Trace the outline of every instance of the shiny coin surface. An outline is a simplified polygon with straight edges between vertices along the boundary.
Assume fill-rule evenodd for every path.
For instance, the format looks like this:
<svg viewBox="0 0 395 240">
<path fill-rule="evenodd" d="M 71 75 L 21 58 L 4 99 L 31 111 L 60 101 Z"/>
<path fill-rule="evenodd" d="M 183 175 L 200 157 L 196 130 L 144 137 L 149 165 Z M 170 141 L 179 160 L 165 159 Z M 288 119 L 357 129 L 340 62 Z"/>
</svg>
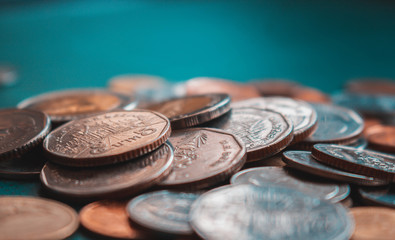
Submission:
<svg viewBox="0 0 395 240">
<path fill-rule="evenodd" d="M 395 182 L 395 156 L 373 151 L 361 150 L 355 148 L 330 144 L 315 144 L 312 153 L 313 157 L 319 161 L 343 170 L 355 173 L 373 177 L 393 182 Z"/>
<path fill-rule="evenodd" d="M 368 130 L 367 137 L 369 143 L 369 147 L 376 150 L 385 152 L 394 153 L 395 153 L 395 126 L 390 126 L 378 125 L 372 127 Z"/>
<path fill-rule="evenodd" d="M 45 187 L 55 193 L 75 198 L 80 198 L 95 199 L 100 197 L 113 198 L 126 196 L 134 194 L 155 184 L 160 181 L 169 174 L 172 169 L 173 157 L 173 151 L 169 145 L 166 143 L 158 149 L 148 154 L 127 162 L 115 164 L 110 166 L 105 166 L 92 168 L 76 168 L 61 166 L 51 163 L 47 163 L 42 170 L 41 175 L 41 182 Z"/>
<path fill-rule="evenodd" d="M 221 130 L 205 128 L 192 128 L 182 130 L 174 131 L 169 139 L 174 149 L 174 160 L 173 169 L 169 176 L 162 182 L 159 185 L 166 188 L 176 187 L 181 188 L 202 188 L 214 185 L 226 179 L 240 169 L 244 164 L 246 160 L 246 148 L 239 138 L 227 132 Z"/>
<path fill-rule="evenodd" d="M 51 160 L 62 165 L 75 166 L 94 166 L 110 164 L 129 160 L 147 153 L 157 148 L 166 141 L 171 132 L 170 123 L 168 119 L 161 114 L 155 112 L 143 110 L 134 110 L 130 111 L 121 111 L 105 113 L 87 118 L 72 121 L 59 127 L 48 135 L 44 141 L 44 148 Z"/>
<path fill-rule="evenodd" d="M 246 146 L 247 152 L 247 161 L 254 161 L 269 157 L 279 152 L 287 146 L 293 140 L 293 126 L 292 121 L 285 117 L 280 113 L 269 110 L 254 108 L 233 108 L 230 114 L 207 124 L 210 127 L 219 128 L 228 131 L 241 138 Z"/>
<path fill-rule="evenodd" d="M 294 129 L 294 136 L 293 143 L 297 142 L 307 137 L 312 134 L 315 129 L 317 122 L 317 116 L 316 112 L 313 107 L 306 103 L 302 101 L 284 97 L 262 97 L 260 98 L 255 98 L 237 102 L 230 105 L 233 107 L 249 107 L 265 109 L 269 109 L 280 113 L 288 118 L 293 121 Z"/>
<path fill-rule="evenodd" d="M 395 187 L 394 185 L 390 185 L 390 186 L 378 188 L 360 188 L 359 187 L 358 192 L 362 200 L 363 201 L 369 204 L 380 205 L 395 208 Z"/>
<path fill-rule="evenodd" d="M 4 109 L 0 111 L 0 160 L 20 157 L 25 153 L 31 150 L 40 144 L 49 132 L 51 126 L 49 117 L 45 114 L 37 111 L 16 109 Z"/>
<path fill-rule="evenodd" d="M 309 151 L 287 151 L 283 153 L 283 161 L 290 167 L 315 175 L 339 181 L 351 183 L 368 186 L 377 186 L 384 185 L 388 184 L 388 182 L 362 175 L 355 174 L 348 172 L 342 171 L 332 167 L 323 164 L 314 159 Z"/>
<path fill-rule="evenodd" d="M 148 106 L 147 109 L 161 113 L 170 119 L 171 123 L 173 129 L 177 129 L 190 127 L 201 124 L 216 118 L 224 114 L 230 110 L 230 99 L 229 95 L 225 94 L 208 94 L 206 95 L 200 95 L 183 97 L 170 100 L 160 103 L 153 105 Z"/>
<path fill-rule="evenodd" d="M 332 204 L 326 201 L 289 188 L 280 187 L 276 185 L 268 185 L 259 187 L 247 184 L 241 184 L 221 187 L 205 193 L 193 203 L 190 214 L 190 223 L 194 230 L 204 239 L 276 239 L 274 240 L 287 239 L 301 240 L 310 239 L 349 239 L 352 233 L 353 227 L 353 222 L 343 207 L 338 204 Z"/>
<path fill-rule="evenodd" d="M 231 178 L 230 182 L 233 184 L 252 184 L 258 186 L 264 186 L 268 184 L 277 184 L 294 189 L 319 198 L 324 200 L 328 200 L 334 203 L 338 202 L 345 199 L 350 193 L 350 187 L 346 184 L 337 184 L 325 182 L 319 182 L 311 180 L 304 178 L 298 177 L 287 172 L 284 168 L 278 167 L 261 167 L 259 168 L 255 168 L 247 169 L 237 173 Z"/>
<path fill-rule="evenodd" d="M 136 106 L 137 101 L 131 97 L 100 89 L 87 89 L 85 90 L 80 89 L 76 90 L 66 90 L 47 93 L 27 99 L 18 104 L 18 108 L 38 110 L 44 112 L 50 116 L 53 123 L 61 123 L 89 116 L 95 114 L 120 109 L 131 110 Z"/>
<path fill-rule="evenodd" d="M 23 240 L 32 239 L 42 240 L 65 239 L 76 231 L 79 225 L 78 216 L 74 209 L 62 203 L 47 199 L 41 198 L 8 196 L 6 197 L 0 197 L 0 238 L 5 239 L 11 239 L 15 240 L 19 239 Z"/>
<path fill-rule="evenodd" d="M 395 235 L 395 210 L 381 207 L 356 207 L 350 209 L 350 213 L 354 219 L 355 225 L 354 233 L 351 238 L 353 240 L 365 240 L 372 239 L 389 240 L 393 240 Z"/>
<path fill-rule="evenodd" d="M 34 151 L 22 157 L 18 158 L 4 159 L 0 161 L 0 177 L 8 179 L 29 179 L 38 178 L 40 172 L 46 161 L 43 155 L 35 151 Z"/>
<path fill-rule="evenodd" d="M 134 198 L 128 203 L 127 207 L 128 215 L 132 221 L 146 228 L 159 232 L 180 235 L 192 235 L 193 231 L 189 224 L 189 219 L 188 215 L 192 204 L 199 196 L 199 194 L 178 192 L 160 191 L 147 193 Z"/>
</svg>

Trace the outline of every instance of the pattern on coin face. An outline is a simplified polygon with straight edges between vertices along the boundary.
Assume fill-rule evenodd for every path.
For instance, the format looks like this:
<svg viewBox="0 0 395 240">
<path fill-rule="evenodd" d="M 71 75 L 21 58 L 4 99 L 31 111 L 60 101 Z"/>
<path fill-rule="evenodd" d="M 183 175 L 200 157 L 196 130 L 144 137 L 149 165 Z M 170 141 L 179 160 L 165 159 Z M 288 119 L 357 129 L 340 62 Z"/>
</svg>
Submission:
<svg viewBox="0 0 395 240">
<path fill-rule="evenodd" d="M 148 152 L 160 146 L 167 138 L 170 134 L 170 127 L 169 120 L 162 115 L 157 113 L 143 110 L 127 111 L 111 112 L 70 122 L 58 128 L 49 134 L 44 142 L 44 149 L 52 156 L 51 160 L 58 162 L 60 164 L 76 166 L 81 165 L 104 165 L 112 162 L 129 160 L 130 158 L 139 156 Z"/>
<path fill-rule="evenodd" d="M 135 222 L 147 228 L 162 232 L 174 234 L 191 235 L 193 231 L 189 224 L 189 219 L 188 215 L 192 204 L 199 196 L 199 194 L 191 193 L 174 192 L 164 191 L 159 191 L 141 195 L 133 199 L 128 203 L 127 210 L 130 218 Z"/>
<path fill-rule="evenodd" d="M 259 187 L 247 184 L 239 184 L 237 185 L 225 186 L 209 191 L 196 200 L 192 206 L 190 214 L 190 223 L 194 230 L 202 237 L 206 239 L 311 239 L 348 239 L 352 232 L 353 227 L 353 223 L 344 208 L 337 204 L 335 205 L 295 190 L 274 185 L 268 185 Z"/>
<path fill-rule="evenodd" d="M 359 188 L 358 190 L 360 197 L 361 195 L 362 200 L 371 204 L 387 206 L 390 207 L 395 208 L 395 186 L 391 185 L 386 187 L 380 188 Z"/>
</svg>

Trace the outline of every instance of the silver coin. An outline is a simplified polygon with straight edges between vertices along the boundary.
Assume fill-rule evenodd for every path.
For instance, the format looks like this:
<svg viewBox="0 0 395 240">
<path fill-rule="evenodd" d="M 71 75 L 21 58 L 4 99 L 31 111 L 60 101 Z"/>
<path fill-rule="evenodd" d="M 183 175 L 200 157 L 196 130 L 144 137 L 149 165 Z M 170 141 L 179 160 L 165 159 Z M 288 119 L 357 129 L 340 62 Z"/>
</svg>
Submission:
<svg viewBox="0 0 395 240">
<path fill-rule="evenodd" d="M 392 185 L 380 188 L 366 188 L 368 187 L 358 189 L 358 192 L 362 200 L 363 201 L 369 204 L 385 206 L 395 208 L 395 186 L 393 185 Z"/>
<path fill-rule="evenodd" d="M 127 208 L 128 215 L 132 221 L 148 229 L 164 233 L 180 235 L 192 235 L 193 231 L 189 224 L 188 219 L 189 221 L 188 215 L 192 204 L 199 196 L 199 194 L 178 192 L 162 191 L 147 193 L 134 198 L 128 203 Z"/>
<path fill-rule="evenodd" d="M 301 178 L 287 172 L 284 168 L 278 167 L 260 167 L 258 168 L 253 168 L 244 170 L 239 172 L 232 176 L 231 181 L 230 179 L 231 184 L 252 184 L 258 186 L 264 186 L 268 184 L 278 184 L 287 187 L 292 188 L 297 190 L 319 198 L 324 200 L 328 200 L 334 203 L 336 203 L 344 199 L 349 195 L 350 191 L 349 185 L 345 184 L 337 184 L 333 183 L 312 181 L 312 180 L 305 178 Z"/>
<path fill-rule="evenodd" d="M 237 184 L 218 188 L 205 193 L 193 203 L 190 213 L 190 223 L 192 227 L 198 235 L 205 239 L 238 239 L 248 240 L 251 239 L 271 239 L 276 240 L 283 239 L 304 240 L 309 239 L 332 240 L 349 239 L 353 230 L 353 221 L 347 213 L 345 209 L 339 204 L 333 204 L 290 188 L 281 187 L 277 185 L 267 185 L 259 187 L 247 184 Z"/>
<path fill-rule="evenodd" d="M 364 138 L 362 138 L 362 137 L 358 139 L 354 142 L 346 145 L 352 147 L 353 147 L 357 149 L 362 150 L 366 149 L 368 145 L 368 141 Z"/>
</svg>

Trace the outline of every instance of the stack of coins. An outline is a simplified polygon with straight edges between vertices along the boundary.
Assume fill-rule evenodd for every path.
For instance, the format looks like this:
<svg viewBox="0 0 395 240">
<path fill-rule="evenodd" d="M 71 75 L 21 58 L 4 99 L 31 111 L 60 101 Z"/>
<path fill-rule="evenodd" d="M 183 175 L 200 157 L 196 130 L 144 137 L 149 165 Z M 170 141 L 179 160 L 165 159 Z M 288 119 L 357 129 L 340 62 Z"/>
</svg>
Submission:
<svg viewBox="0 0 395 240">
<path fill-rule="evenodd" d="M 347 239 L 382 238 L 393 236 L 395 220 L 395 178 L 394 133 L 395 100 L 391 95 L 395 85 L 383 79 L 380 83 L 385 87 L 378 87 L 369 80 L 354 80 L 347 84 L 344 91 L 331 97 L 319 91 L 288 80 L 253 80 L 244 84 L 217 78 L 194 78 L 171 87 L 160 77 L 144 75 L 125 75 L 112 78 L 109 83 L 109 89 L 87 89 L 65 90 L 44 94 L 22 101 L 17 108 L 0 110 L 0 176 L 4 178 L 40 178 L 42 198 L 7 196 L 0 199 L 0 231 L 9 239 L 58 239 L 70 237 L 81 223 L 86 237 L 124 239 Z M 52 199 L 81 207 L 78 218 L 75 210 Z M 378 225 L 377 218 L 387 219 L 385 224 Z M 51 121 L 56 128 L 51 129 Z"/>
</svg>

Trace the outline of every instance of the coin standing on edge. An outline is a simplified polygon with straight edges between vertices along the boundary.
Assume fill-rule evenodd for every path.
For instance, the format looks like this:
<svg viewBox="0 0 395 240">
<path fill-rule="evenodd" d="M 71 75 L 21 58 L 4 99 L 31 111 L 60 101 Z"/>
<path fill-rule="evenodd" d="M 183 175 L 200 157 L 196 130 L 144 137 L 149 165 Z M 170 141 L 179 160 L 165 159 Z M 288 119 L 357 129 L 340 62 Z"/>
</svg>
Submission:
<svg viewBox="0 0 395 240">
<path fill-rule="evenodd" d="M 389 186 L 378 188 L 366 188 L 368 187 L 360 188 L 358 189 L 358 193 L 363 202 L 370 204 L 384 206 L 395 208 L 395 188 L 394 184 Z"/>
</svg>

